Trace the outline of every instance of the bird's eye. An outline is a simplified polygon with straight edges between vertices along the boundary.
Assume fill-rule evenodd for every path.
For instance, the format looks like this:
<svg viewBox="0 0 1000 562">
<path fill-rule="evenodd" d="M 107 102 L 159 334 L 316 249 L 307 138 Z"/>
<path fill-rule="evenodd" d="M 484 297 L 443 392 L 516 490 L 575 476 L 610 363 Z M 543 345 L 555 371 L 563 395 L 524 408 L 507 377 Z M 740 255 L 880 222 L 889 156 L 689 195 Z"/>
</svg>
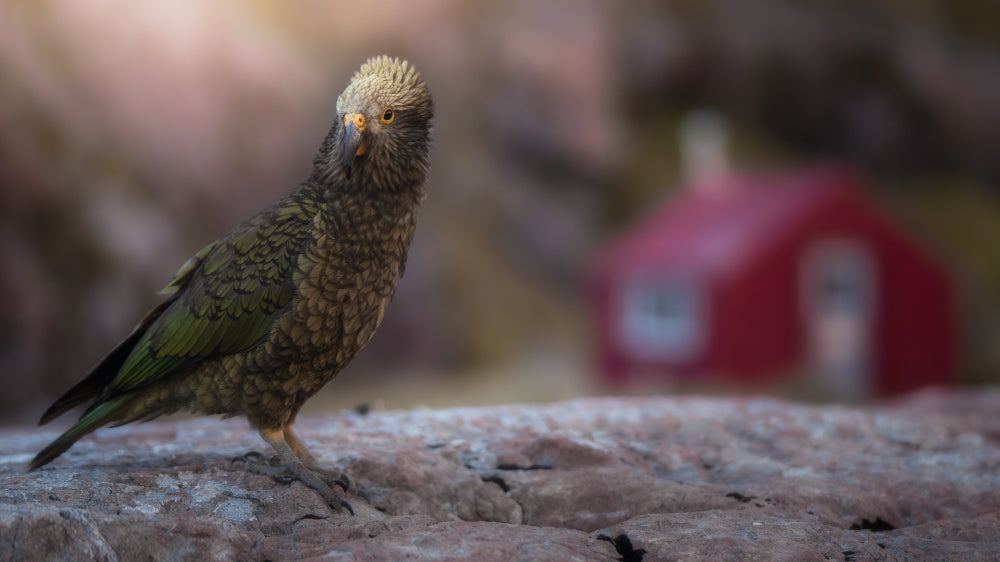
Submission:
<svg viewBox="0 0 1000 562">
<path fill-rule="evenodd" d="M 391 123 L 394 117 L 394 113 L 391 108 L 387 107 L 382 114 L 381 119 L 384 123 Z"/>
</svg>

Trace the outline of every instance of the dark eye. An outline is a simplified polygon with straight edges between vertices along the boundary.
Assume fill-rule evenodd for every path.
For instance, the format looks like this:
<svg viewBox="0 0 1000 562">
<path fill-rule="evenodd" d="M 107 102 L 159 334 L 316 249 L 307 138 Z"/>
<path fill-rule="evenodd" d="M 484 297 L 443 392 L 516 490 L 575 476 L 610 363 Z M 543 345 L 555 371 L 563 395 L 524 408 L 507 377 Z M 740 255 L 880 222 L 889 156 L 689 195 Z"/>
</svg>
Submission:
<svg viewBox="0 0 1000 562">
<path fill-rule="evenodd" d="M 391 123 L 394 117 L 394 113 L 392 109 L 387 107 L 382 114 L 381 119 L 384 123 Z"/>
</svg>

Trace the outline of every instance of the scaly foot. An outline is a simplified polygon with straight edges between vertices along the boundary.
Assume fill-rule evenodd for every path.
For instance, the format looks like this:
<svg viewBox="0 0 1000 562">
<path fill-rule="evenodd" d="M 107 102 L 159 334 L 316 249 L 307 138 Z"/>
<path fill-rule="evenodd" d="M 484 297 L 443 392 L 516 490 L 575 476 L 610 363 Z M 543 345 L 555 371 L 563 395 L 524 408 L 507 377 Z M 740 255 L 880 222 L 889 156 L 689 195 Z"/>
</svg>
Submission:
<svg viewBox="0 0 1000 562">
<path fill-rule="evenodd" d="M 259 452 L 251 451 L 246 454 L 233 458 L 232 462 L 243 462 L 247 471 L 270 477 L 279 480 L 297 480 L 317 491 L 333 509 L 345 508 L 352 516 L 355 515 L 352 505 L 335 493 L 330 485 L 321 476 L 329 477 L 333 484 L 339 486 L 346 492 L 349 486 L 349 480 L 343 473 L 336 477 L 332 477 L 332 471 L 323 470 L 322 475 L 307 468 L 300 462 L 287 462 L 279 454 L 269 458 Z"/>
</svg>

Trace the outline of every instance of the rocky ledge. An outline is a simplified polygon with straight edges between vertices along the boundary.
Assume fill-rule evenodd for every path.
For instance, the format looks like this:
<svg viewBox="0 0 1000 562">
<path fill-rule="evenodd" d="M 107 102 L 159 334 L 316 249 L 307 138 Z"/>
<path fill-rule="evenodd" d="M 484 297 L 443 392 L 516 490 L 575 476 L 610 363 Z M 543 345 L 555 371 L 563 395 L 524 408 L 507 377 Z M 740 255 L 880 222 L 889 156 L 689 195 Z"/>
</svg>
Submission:
<svg viewBox="0 0 1000 562">
<path fill-rule="evenodd" d="M 404 412 L 348 413 L 303 419 L 295 427 L 321 460 L 349 474 L 354 484 L 347 496 L 358 515 L 331 511 L 314 491 L 302 485 L 247 473 L 232 457 L 267 446 L 240 420 L 199 419 L 101 430 L 40 471 L 24 474 L 24 463 L 57 432 L 13 429 L 0 433 L 0 560 L 236 559 L 245 560 L 312 558 L 371 560 L 414 558 L 500 560 L 657 560 L 677 558 L 747 559 L 997 559 L 1000 555 L 1000 390 L 957 394 L 926 392 L 895 402 L 864 407 L 808 406 L 761 398 L 637 398 L 589 399 L 553 404 Z"/>
</svg>

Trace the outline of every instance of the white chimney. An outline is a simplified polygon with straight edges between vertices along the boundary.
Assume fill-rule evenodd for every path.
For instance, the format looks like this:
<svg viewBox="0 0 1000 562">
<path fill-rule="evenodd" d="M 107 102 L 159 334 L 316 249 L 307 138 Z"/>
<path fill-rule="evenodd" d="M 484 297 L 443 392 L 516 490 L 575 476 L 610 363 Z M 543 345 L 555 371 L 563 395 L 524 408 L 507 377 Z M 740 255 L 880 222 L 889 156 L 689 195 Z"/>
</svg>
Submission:
<svg viewBox="0 0 1000 562">
<path fill-rule="evenodd" d="M 727 146 L 728 142 L 728 125 L 724 117 L 717 111 L 708 109 L 698 109 L 690 112 L 683 117 L 679 125 L 681 160 L 681 175 L 685 184 L 710 189 L 717 183 L 705 180 L 725 175 L 729 170 L 729 166 Z"/>
</svg>

